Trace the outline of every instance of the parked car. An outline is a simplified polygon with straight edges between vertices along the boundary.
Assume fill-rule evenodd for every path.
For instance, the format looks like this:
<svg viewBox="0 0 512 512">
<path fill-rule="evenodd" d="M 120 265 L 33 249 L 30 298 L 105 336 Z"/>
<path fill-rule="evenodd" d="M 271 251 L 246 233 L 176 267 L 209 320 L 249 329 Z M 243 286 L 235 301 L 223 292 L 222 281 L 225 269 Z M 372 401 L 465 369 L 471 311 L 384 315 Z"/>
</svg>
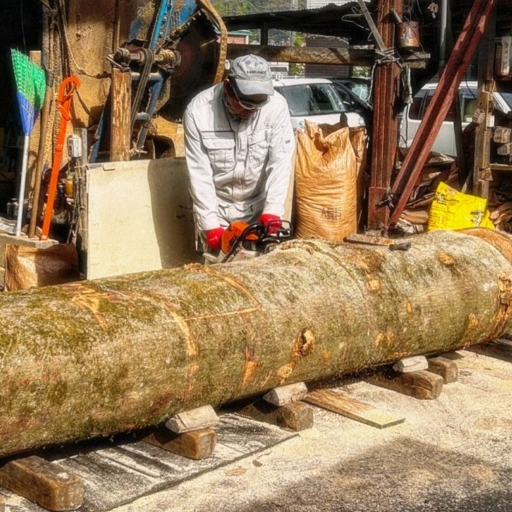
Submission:
<svg viewBox="0 0 512 512">
<path fill-rule="evenodd" d="M 284 78 L 274 80 L 274 89 L 284 96 L 287 100 L 294 129 L 303 129 L 307 120 L 319 124 L 335 124 L 340 122 L 340 115 L 345 114 L 349 127 L 365 126 L 365 120 L 359 113 L 349 109 L 330 80 L 319 78 Z"/>
<path fill-rule="evenodd" d="M 413 103 L 404 110 L 402 117 L 400 129 L 400 146 L 409 147 L 412 142 L 437 87 L 437 83 L 428 83 L 414 96 Z M 432 148 L 433 151 L 456 157 L 456 148 L 454 126 L 455 112 L 451 107 Z M 477 105 L 477 98 L 478 84 L 474 81 L 464 81 L 459 88 L 459 101 L 461 110 L 463 130 L 471 121 Z M 512 110 L 512 93 L 494 92 L 493 97 L 494 108 L 505 115 Z"/>
<path fill-rule="evenodd" d="M 356 112 L 364 118 L 367 128 L 371 128 L 372 120 L 372 107 L 370 106 L 371 90 L 371 83 L 369 79 L 360 77 L 355 77 L 353 78 L 330 78 L 335 88 L 342 98 L 345 105 L 349 111 Z"/>
<path fill-rule="evenodd" d="M 368 109 L 369 107 L 371 96 L 371 81 L 369 78 L 361 77 L 347 77 L 343 78 L 333 77 L 328 77 L 339 91 L 348 95 L 347 100 L 351 102 L 354 100 L 356 104 Z"/>
</svg>

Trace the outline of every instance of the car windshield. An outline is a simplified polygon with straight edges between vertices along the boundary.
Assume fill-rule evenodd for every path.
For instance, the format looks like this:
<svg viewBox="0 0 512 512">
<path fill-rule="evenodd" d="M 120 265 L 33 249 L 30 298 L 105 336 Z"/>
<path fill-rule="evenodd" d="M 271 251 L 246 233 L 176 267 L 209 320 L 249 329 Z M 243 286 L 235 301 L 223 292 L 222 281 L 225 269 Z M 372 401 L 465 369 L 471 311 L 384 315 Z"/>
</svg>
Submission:
<svg viewBox="0 0 512 512">
<path fill-rule="evenodd" d="M 302 84 L 276 88 L 286 99 L 292 116 L 302 116 L 320 114 L 340 113 L 347 111 L 341 99 L 331 84 L 320 83 L 318 84 Z"/>
<path fill-rule="evenodd" d="M 352 82 L 346 82 L 346 85 L 364 102 L 368 103 L 370 98 L 370 85 L 366 83 Z"/>
</svg>

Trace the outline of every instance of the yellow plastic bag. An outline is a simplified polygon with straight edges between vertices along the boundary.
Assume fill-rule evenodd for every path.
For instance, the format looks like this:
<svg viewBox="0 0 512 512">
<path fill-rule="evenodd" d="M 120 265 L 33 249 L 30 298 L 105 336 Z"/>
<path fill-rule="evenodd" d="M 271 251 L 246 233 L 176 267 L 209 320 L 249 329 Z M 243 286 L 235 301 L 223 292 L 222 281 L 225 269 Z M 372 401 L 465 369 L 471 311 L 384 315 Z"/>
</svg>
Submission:
<svg viewBox="0 0 512 512">
<path fill-rule="evenodd" d="M 445 182 L 440 182 L 437 188 L 435 196 L 429 212 L 428 231 L 439 230 L 458 230 L 479 227 L 491 229 L 496 229 L 490 218 L 489 213 L 486 209 L 487 203 L 486 199 L 462 193 L 450 187 Z"/>
</svg>

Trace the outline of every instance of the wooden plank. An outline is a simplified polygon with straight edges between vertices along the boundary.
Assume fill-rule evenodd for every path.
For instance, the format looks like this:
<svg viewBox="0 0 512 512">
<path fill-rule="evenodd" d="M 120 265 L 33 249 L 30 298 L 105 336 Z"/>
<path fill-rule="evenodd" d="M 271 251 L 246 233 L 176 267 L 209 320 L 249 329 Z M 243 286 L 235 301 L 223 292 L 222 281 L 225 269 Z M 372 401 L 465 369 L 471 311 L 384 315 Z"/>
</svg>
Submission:
<svg viewBox="0 0 512 512">
<path fill-rule="evenodd" d="M 301 431 L 313 427 L 314 420 L 312 408 L 302 402 L 295 402 L 282 406 L 275 406 L 262 399 L 258 399 L 237 411 L 240 415 L 260 421 L 272 424 L 291 431 Z"/>
<path fill-rule="evenodd" d="M 309 393 L 304 400 L 306 402 L 366 424 L 379 428 L 385 428 L 405 422 L 405 418 L 378 409 L 370 405 L 348 396 L 333 392 L 332 390 L 316 390 Z"/>
<path fill-rule="evenodd" d="M 212 456 L 216 445 L 217 437 L 215 430 L 208 428 L 180 434 L 171 431 L 167 428 L 162 426 L 153 433 L 146 437 L 143 441 L 178 455 L 195 460 L 203 460 Z"/>
<path fill-rule="evenodd" d="M 374 374 L 366 379 L 372 384 L 420 399 L 435 399 L 441 394 L 443 385 L 443 377 L 424 370 L 415 372 L 398 374 L 390 371 L 385 371 Z"/>
<path fill-rule="evenodd" d="M 428 371 L 441 376 L 443 379 L 443 383 L 447 384 L 455 382 L 458 380 L 458 366 L 456 362 L 446 358 L 442 357 L 436 357 L 428 360 Z"/>
<path fill-rule="evenodd" d="M 131 75 L 130 71 L 123 71 L 115 67 L 112 70 L 112 102 L 111 125 L 110 150 L 110 161 L 126 161 L 130 160 L 131 128 Z"/>
<path fill-rule="evenodd" d="M 495 341 L 483 344 L 476 345 L 470 348 L 471 351 L 479 354 L 484 355 L 505 361 L 512 362 L 512 340 L 501 339 Z"/>
<path fill-rule="evenodd" d="M 30 500 L 51 511 L 62 511 L 75 510 L 82 505 L 84 497 L 84 485 L 82 480 L 57 464 L 49 462 L 37 456 L 31 456 L 25 458 L 9 461 L 0 468 L 0 485 Z"/>
<path fill-rule="evenodd" d="M 512 171 L 512 165 L 500 164 L 499 164 L 494 163 L 490 164 L 490 169 L 494 171 L 508 172 Z"/>
</svg>

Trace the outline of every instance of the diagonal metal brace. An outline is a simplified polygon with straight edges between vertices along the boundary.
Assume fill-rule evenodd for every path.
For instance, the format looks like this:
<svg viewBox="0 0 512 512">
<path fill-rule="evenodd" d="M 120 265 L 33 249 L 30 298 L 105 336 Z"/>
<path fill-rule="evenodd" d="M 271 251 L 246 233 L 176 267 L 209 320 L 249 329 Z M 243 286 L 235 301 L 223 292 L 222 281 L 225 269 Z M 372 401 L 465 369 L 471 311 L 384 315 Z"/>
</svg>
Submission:
<svg viewBox="0 0 512 512">
<path fill-rule="evenodd" d="M 396 207 L 390 215 L 389 227 L 393 228 L 397 223 L 409 199 L 418 177 L 428 158 L 433 144 L 444 121 L 455 96 L 458 92 L 459 85 L 470 63 L 472 57 L 484 33 L 491 14 L 497 3 L 497 0 L 475 0 L 440 80 L 436 90 L 400 170 L 391 188 L 391 194 L 400 194 Z M 402 191 L 402 181 L 407 180 Z"/>
</svg>

